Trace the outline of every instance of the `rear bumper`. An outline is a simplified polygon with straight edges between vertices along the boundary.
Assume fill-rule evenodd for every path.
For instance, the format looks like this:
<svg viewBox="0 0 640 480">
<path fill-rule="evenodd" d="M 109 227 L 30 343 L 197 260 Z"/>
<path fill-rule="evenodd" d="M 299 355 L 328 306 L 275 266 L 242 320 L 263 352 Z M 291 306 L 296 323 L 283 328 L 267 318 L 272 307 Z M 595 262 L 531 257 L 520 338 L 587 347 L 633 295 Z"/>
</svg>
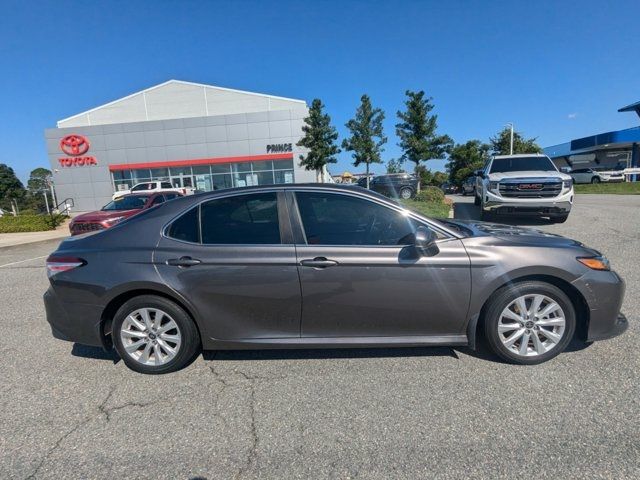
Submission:
<svg viewBox="0 0 640 480">
<path fill-rule="evenodd" d="M 62 340 L 93 346 L 105 347 L 104 339 L 101 330 L 101 322 L 102 306 L 66 302 L 62 302 L 56 294 L 54 290 L 50 287 L 45 293 L 43 297 L 46 313 L 46 320 L 50 325 L 53 337 Z"/>
</svg>

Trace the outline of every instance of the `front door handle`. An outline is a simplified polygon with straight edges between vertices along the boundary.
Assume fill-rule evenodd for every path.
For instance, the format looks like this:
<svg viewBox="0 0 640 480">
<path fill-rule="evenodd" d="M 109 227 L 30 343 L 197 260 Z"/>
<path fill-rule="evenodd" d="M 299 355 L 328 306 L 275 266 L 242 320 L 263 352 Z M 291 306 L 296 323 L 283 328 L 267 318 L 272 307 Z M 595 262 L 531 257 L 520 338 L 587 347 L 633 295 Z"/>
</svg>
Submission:
<svg viewBox="0 0 640 480">
<path fill-rule="evenodd" d="M 309 267 L 320 268 L 325 268 L 333 266 L 338 265 L 338 262 L 333 260 L 328 259 L 325 257 L 316 257 L 312 259 L 305 259 L 300 261 L 300 265 Z"/>
<path fill-rule="evenodd" d="M 166 262 L 167 265 L 172 266 L 185 267 L 189 267 L 197 265 L 201 263 L 201 260 L 195 259 L 188 256 L 184 256 L 176 259 L 168 259 Z"/>
</svg>

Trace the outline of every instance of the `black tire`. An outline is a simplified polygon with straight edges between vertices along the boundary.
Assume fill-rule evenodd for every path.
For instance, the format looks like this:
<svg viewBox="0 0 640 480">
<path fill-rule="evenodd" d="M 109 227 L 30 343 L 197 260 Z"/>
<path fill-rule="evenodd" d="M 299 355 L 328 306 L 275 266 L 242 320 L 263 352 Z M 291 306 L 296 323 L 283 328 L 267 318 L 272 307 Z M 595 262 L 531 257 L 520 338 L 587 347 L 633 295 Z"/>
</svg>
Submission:
<svg viewBox="0 0 640 480">
<path fill-rule="evenodd" d="M 565 223 L 568 218 L 569 214 L 565 214 L 567 215 L 560 215 L 551 217 L 551 221 L 554 223 Z"/>
<path fill-rule="evenodd" d="M 496 291 L 486 305 L 484 319 L 484 334 L 488 344 L 492 351 L 507 362 L 515 364 L 530 365 L 542 363 L 549 360 L 564 351 L 574 335 L 576 324 L 575 310 L 573 304 L 564 292 L 554 285 L 537 281 L 525 281 L 519 283 L 508 285 Z M 562 308 L 565 320 L 565 328 L 561 339 L 553 348 L 546 352 L 535 356 L 522 356 L 513 352 L 503 345 L 498 333 L 498 324 L 501 314 L 506 307 L 517 298 L 526 294 L 542 294 L 552 299 Z"/>
<path fill-rule="evenodd" d="M 115 348 L 125 364 L 131 369 L 137 372 L 147 374 L 161 374 L 173 372 L 182 369 L 192 361 L 201 349 L 201 341 L 197 327 L 191 318 L 179 305 L 165 298 L 153 295 L 143 295 L 130 299 L 119 308 L 114 317 L 112 329 L 112 339 Z M 120 333 L 124 320 L 133 312 L 142 308 L 150 308 L 159 309 L 168 314 L 178 326 L 181 337 L 181 343 L 178 351 L 174 358 L 162 365 L 145 365 L 137 361 L 128 354 L 123 345 Z"/>
<path fill-rule="evenodd" d="M 467 191 L 463 189 L 462 193 L 463 194 L 461 195 L 466 197 L 467 195 Z"/>
<path fill-rule="evenodd" d="M 601 182 L 600 178 L 596 176 L 594 176 L 593 178 L 592 176 L 591 183 L 593 184 L 597 184 Z"/>
<path fill-rule="evenodd" d="M 400 194 L 400 198 L 405 199 L 409 199 L 413 197 L 414 195 L 414 190 L 409 187 L 403 187 L 402 189 L 401 187 L 399 194 Z"/>
<path fill-rule="evenodd" d="M 481 202 L 481 200 L 476 194 L 474 197 L 474 205 L 476 206 L 480 206 Z"/>
</svg>

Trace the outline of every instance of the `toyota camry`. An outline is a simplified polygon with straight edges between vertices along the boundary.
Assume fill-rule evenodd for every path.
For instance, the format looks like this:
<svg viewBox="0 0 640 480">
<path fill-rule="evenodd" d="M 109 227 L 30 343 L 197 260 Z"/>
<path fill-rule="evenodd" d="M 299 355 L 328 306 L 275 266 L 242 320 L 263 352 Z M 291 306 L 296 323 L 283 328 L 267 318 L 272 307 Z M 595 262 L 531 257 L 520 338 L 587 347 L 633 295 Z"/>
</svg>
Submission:
<svg viewBox="0 0 640 480">
<path fill-rule="evenodd" d="M 179 198 L 125 220 L 111 228 L 69 238 L 46 260 L 50 286 L 44 297 L 47 315 L 54 338 L 116 350 L 127 366 L 141 373 L 171 372 L 186 366 L 201 349 L 230 349 L 437 346 L 468 346 L 474 349 L 479 335 L 483 335 L 491 349 L 506 362 L 535 365 L 560 354 L 576 334 L 586 342 L 609 338 L 624 332 L 628 323 L 620 311 L 625 285 L 601 253 L 573 240 L 532 229 L 471 221 L 426 218 L 375 192 L 353 187 L 291 184 L 231 189 Z"/>
</svg>

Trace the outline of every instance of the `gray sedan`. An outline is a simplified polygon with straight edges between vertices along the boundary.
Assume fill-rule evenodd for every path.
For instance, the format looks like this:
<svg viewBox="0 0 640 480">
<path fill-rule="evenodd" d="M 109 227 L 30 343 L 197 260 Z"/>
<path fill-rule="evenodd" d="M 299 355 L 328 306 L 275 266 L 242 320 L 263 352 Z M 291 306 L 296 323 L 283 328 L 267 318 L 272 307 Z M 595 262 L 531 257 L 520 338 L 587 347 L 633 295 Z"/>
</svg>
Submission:
<svg viewBox="0 0 640 480">
<path fill-rule="evenodd" d="M 318 185 L 276 185 L 226 190 L 181 198 L 144 212 L 104 231 L 66 239 L 46 262 L 51 285 L 44 297 L 48 320 L 55 338 L 115 349 L 129 367 L 142 373 L 165 373 L 185 367 L 201 349 L 305 348 L 442 345 L 475 347 L 477 336 L 482 333 L 495 353 L 511 363 L 534 364 L 546 361 L 563 351 L 575 333 L 588 342 L 621 334 L 628 325 L 620 310 L 625 285 L 602 254 L 575 241 L 535 230 L 494 224 L 425 218 L 378 194 L 360 188 Z"/>
</svg>

